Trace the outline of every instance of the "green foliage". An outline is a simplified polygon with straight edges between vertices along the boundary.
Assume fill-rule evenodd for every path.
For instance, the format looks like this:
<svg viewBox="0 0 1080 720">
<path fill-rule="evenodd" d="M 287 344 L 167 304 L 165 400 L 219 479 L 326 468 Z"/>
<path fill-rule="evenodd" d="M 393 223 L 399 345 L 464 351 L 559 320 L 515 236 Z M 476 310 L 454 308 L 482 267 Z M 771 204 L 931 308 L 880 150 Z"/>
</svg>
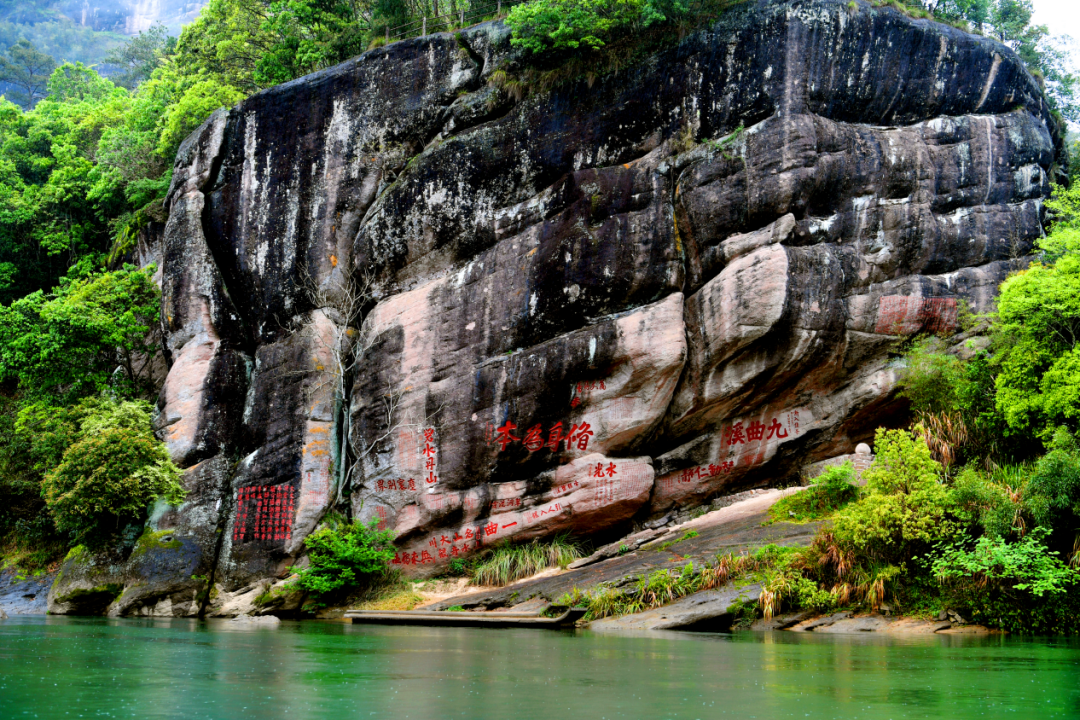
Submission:
<svg viewBox="0 0 1080 720">
<path fill-rule="evenodd" d="M 890 495 L 910 494 L 922 490 L 939 487 L 940 465 L 934 460 L 926 443 L 916 434 L 901 430 L 887 430 L 880 427 L 875 435 L 874 450 L 874 463 L 862 474 L 871 494 Z"/>
<path fill-rule="evenodd" d="M 163 127 L 156 151 L 159 156 L 166 158 L 174 156 L 182 141 L 218 108 L 231 106 L 243 99 L 245 94 L 230 86 L 219 84 L 216 80 L 202 79 L 185 88 L 176 101 L 168 106 L 163 117 Z"/>
<path fill-rule="evenodd" d="M 1032 263 L 1028 269 L 1009 278 L 1001 287 L 996 345 L 1000 348 L 1000 371 L 996 378 L 996 402 L 1008 425 L 1009 432 L 1048 441 L 1056 428 L 1063 425 L 1075 432 L 1080 426 L 1080 265 L 1080 230 L 1058 227 L 1040 246 L 1047 251 L 1049 263 Z"/>
<path fill-rule="evenodd" d="M 1054 184 L 1051 198 L 1046 201 L 1045 205 L 1053 222 L 1052 226 L 1055 231 L 1080 228 L 1080 185 L 1074 183 L 1068 187 Z M 1043 262 L 1050 264 L 1063 255 L 1068 247 L 1077 248 L 1080 244 L 1071 238 L 1067 241 L 1054 239 L 1055 232 L 1045 239 L 1040 243 L 1044 255 Z M 1070 153 L 1074 170 L 1080 170 L 1080 141 L 1072 143 L 1075 151 Z"/>
<path fill-rule="evenodd" d="M 973 543 L 961 541 L 941 544 L 929 558 L 930 569 L 941 584 L 945 603 L 962 611 L 973 620 L 1017 633 L 1076 633 L 1080 628 L 1080 605 L 1076 591 L 1080 572 L 1064 563 L 1056 551 L 1052 551 L 1043 543 L 1049 531 L 1043 528 L 1036 528 L 1021 540 L 1012 541 L 984 536 Z"/>
<path fill-rule="evenodd" d="M 0 395 L 0 500 L 0 556 L 24 569 L 34 570 L 45 566 L 62 556 L 67 546 L 65 540 L 58 532 L 41 496 L 41 473 L 35 470 L 33 455 L 36 438 L 15 432 L 20 405 L 16 400 Z"/>
<path fill-rule="evenodd" d="M 774 521 L 812 521 L 827 517 L 859 496 L 859 489 L 855 482 L 855 469 L 849 461 L 840 465 L 827 467 L 822 474 L 815 478 L 810 486 L 805 489 L 781 499 L 770 508 L 769 513 Z"/>
<path fill-rule="evenodd" d="M 393 2 L 341 2 L 334 0 L 210 0 L 195 22 L 184 28 L 177 46 L 178 62 L 185 70 L 247 93 L 281 83 L 341 62 L 362 52 L 370 41 L 381 19 L 389 15 L 407 19 L 404 8 Z"/>
<path fill-rule="evenodd" d="M 559 536 L 551 540 L 543 542 L 536 540 L 529 543 L 516 545 L 502 544 L 486 552 L 484 556 L 478 560 L 472 572 L 472 583 L 478 585 L 503 586 L 535 574 L 546 569 L 556 567 L 564 568 L 573 561 L 582 557 L 581 547 L 573 543 L 565 536 Z"/>
<path fill-rule="evenodd" d="M 7 82 L 17 89 L 11 93 L 12 100 L 26 108 L 33 107 L 46 93 L 46 83 L 55 65 L 54 58 L 39 51 L 28 40 L 20 40 L 6 50 L 5 55 L 0 55 L 0 81 Z"/>
<path fill-rule="evenodd" d="M 1025 591 L 1035 597 L 1066 592 L 1080 579 L 1080 573 L 1064 564 L 1055 552 L 1051 551 L 1041 542 L 1049 532 L 1044 528 L 1036 528 L 1021 540 L 1009 542 L 1001 538 L 980 537 L 971 548 L 966 542 L 940 543 L 931 557 L 931 570 L 943 585 L 958 582 L 976 582 L 981 588 L 991 584 L 1001 590 Z"/>
<path fill-rule="evenodd" d="M 857 502 L 850 504 L 835 514 L 833 534 L 839 546 L 857 555 L 881 562 L 900 563 L 926 547 L 948 537 L 956 531 L 956 525 L 952 518 L 949 493 L 940 482 L 941 466 L 934 461 L 926 444 L 920 437 L 906 431 L 878 429 L 875 441 L 875 461 L 862 475 L 867 483 L 867 494 Z"/>
<path fill-rule="evenodd" d="M 648 4 L 645 0 L 535 0 L 513 7 L 506 20 L 513 33 L 512 44 L 534 53 L 556 50 L 587 48 L 595 50 L 603 47 L 612 35 L 629 29 L 638 23 L 645 23 Z"/>
<path fill-rule="evenodd" d="M 994 477 L 969 464 L 964 467 L 953 482 L 952 493 L 953 499 L 965 520 L 970 524 L 978 526 L 986 536 L 993 538 L 1010 537 L 1024 530 L 1022 492 L 1027 480 L 1028 469 L 1021 466 L 1010 472 L 1009 468 L 999 469 Z"/>
<path fill-rule="evenodd" d="M 109 388 L 126 395 L 150 394 L 153 390 L 149 384 L 150 365 L 158 349 L 150 332 L 157 324 L 160 299 L 159 291 L 151 278 L 155 268 L 140 270 L 127 266 L 122 270 L 104 273 L 83 273 L 76 271 L 48 296 L 40 292 L 33 293 L 5 307 L 0 306 L 0 377 L 18 379 L 20 390 L 29 398 L 68 401 Z"/>
<path fill-rule="evenodd" d="M 969 382 L 967 365 L 954 355 L 944 352 L 940 341 L 935 338 L 924 338 L 914 343 L 904 357 L 906 368 L 899 381 L 900 396 L 910 400 L 914 409 L 921 412 L 951 412 L 963 407 L 963 388 Z"/>
<path fill-rule="evenodd" d="M 1037 524 L 1047 527 L 1065 527 L 1074 531 L 1080 520 L 1080 453 L 1072 436 L 1062 427 L 1055 434 L 1049 452 L 1037 461 L 1024 493 L 1025 503 Z"/>
<path fill-rule="evenodd" d="M 533 56 L 542 56 L 547 59 L 590 58 L 595 63 L 600 51 L 607 51 L 618 46 L 639 46 L 642 50 L 654 44 L 656 40 L 678 38 L 687 28 L 712 20 L 739 0 L 709 0 L 692 4 L 686 0 L 531 0 L 512 8 L 506 19 L 513 35 L 510 42 Z"/>
<path fill-rule="evenodd" d="M 366 525 L 358 520 L 350 523 L 329 523 L 317 529 L 304 540 L 311 565 L 300 570 L 292 582 L 293 587 L 308 592 L 308 605 L 321 608 L 336 600 L 342 600 L 371 581 L 388 573 L 389 562 L 394 556 L 392 531 L 378 531 L 376 522 Z"/>
<path fill-rule="evenodd" d="M 176 39 L 169 36 L 166 28 L 161 25 L 156 25 L 132 38 L 122 45 L 115 48 L 104 58 L 104 62 L 122 68 L 121 73 L 113 79 L 116 84 L 129 90 L 133 90 L 139 85 L 149 79 L 157 68 L 162 65 L 168 55 L 175 49 Z"/>
<path fill-rule="evenodd" d="M 69 443 L 59 454 L 59 462 L 46 473 L 42 482 L 42 494 L 60 531 L 68 532 L 75 542 L 102 545 L 112 540 L 127 527 L 140 525 L 152 503 L 160 499 L 177 505 L 185 498 L 179 484 L 180 472 L 170 459 L 164 446 L 153 436 L 148 403 L 115 403 L 108 399 L 81 403 L 76 409 L 60 408 L 52 412 L 39 408 L 31 416 L 43 419 L 47 446 L 36 453 L 42 467 L 56 456 L 60 444 Z M 70 426 L 78 420 L 79 430 L 74 432 Z M 24 425 L 21 434 L 33 432 Z"/>
</svg>

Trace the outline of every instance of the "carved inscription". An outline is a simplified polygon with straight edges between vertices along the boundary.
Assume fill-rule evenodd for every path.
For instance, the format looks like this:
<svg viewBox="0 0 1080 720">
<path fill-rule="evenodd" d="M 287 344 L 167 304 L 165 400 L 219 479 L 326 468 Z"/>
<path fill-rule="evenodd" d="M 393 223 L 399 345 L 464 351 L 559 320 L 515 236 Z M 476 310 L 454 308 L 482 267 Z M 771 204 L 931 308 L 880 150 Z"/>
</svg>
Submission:
<svg viewBox="0 0 1080 720">
<path fill-rule="evenodd" d="M 943 333 L 951 333 L 957 329 L 957 303 L 955 298 L 924 298 L 916 296 L 893 295 L 880 298 L 875 332 L 880 334 L 901 335 L 910 335 L 918 332 Z"/>
<path fill-rule="evenodd" d="M 237 513 L 234 525 L 233 542 L 262 541 L 290 541 L 295 507 L 295 488 L 287 484 L 269 487 L 251 486 L 240 488 L 237 492 Z"/>
<path fill-rule="evenodd" d="M 584 403 L 593 390 L 606 390 L 606 385 L 603 379 L 598 381 L 589 381 L 579 382 L 574 385 L 572 392 L 571 407 L 575 408 Z"/>
<path fill-rule="evenodd" d="M 560 421 L 551 426 L 545 435 L 541 424 L 536 424 L 523 431 L 519 431 L 519 426 L 508 419 L 502 426 L 496 427 L 489 423 L 486 429 L 486 438 L 488 446 L 497 444 L 499 452 L 505 451 L 507 447 L 515 443 L 521 443 L 531 454 L 545 448 L 557 452 L 562 449 L 564 441 L 567 451 L 575 446 L 580 450 L 587 450 L 589 440 L 595 434 L 588 423 L 570 424 L 569 432 L 564 432 L 564 424 Z"/>
</svg>

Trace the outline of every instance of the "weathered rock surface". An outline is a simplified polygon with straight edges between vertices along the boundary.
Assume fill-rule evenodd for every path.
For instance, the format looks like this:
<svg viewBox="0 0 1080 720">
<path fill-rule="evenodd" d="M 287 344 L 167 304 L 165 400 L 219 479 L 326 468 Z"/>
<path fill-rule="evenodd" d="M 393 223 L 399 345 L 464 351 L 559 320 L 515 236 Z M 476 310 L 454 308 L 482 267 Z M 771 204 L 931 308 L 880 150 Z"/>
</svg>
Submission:
<svg viewBox="0 0 1080 720">
<path fill-rule="evenodd" d="M 957 630 L 950 621 L 926 620 L 902 617 L 898 618 L 886 617 L 879 614 L 855 615 L 849 612 L 841 612 L 830 615 L 803 620 L 783 628 L 795 632 L 810 632 L 832 634 L 874 632 L 895 635 L 924 635 Z M 980 626 L 970 626 L 964 629 L 965 634 L 981 634 L 988 631 Z M 769 627 L 767 621 L 760 621 L 752 626 L 753 630 L 766 629 L 781 629 Z"/>
<path fill-rule="evenodd" d="M 761 591 L 761 584 L 754 583 L 741 587 L 727 586 L 723 588 L 693 594 L 663 607 L 617 618 L 610 618 L 591 623 L 588 628 L 595 631 L 606 632 L 652 630 L 678 630 L 720 632 L 729 632 L 735 619 L 735 605 L 742 603 L 756 603 Z"/>
<path fill-rule="evenodd" d="M 166 579 L 154 555 L 120 568 L 107 579 L 126 588 L 112 612 L 204 612 L 211 601 L 287 575 L 307 535 L 333 506 L 397 531 L 401 570 L 426 575 L 493 542 L 628 527 L 721 494 L 786 479 L 807 463 L 850 452 L 895 411 L 895 342 L 919 332 L 957 332 L 959 309 L 989 310 L 998 284 L 1024 258 L 1042 232 L 1042 203 L 1061 143 L 1037 84 L 1004 45 L 890 10 L 835 0 L 758 1 L 738 5 L 717 22 L 637 65 L 516 100 L 487 84 L 493 72 L 521 65 L 499 23 L 396 43 L 219 111 L 183 144 L 176 162 L 162 260 L 164 347 L 171 368 L 161 396 L 160 432 L 187 475 L 188 501 L 156 518 L 154 527 L 182 545 L 166 560 L 185 572 Z M 66 570 L 53 611 L 73 589 Z"/>
<path fill-rule="evenodd" d="M 24 614 L 45 614 L 47 610 L 47 598 L 49 589 L 56 577 L 56 573 L 43 573 L 39 575 L 21 576 L 14 569 L 0 570 L 0 612 L 6 612 L 13 615 Z"/>
</svg>

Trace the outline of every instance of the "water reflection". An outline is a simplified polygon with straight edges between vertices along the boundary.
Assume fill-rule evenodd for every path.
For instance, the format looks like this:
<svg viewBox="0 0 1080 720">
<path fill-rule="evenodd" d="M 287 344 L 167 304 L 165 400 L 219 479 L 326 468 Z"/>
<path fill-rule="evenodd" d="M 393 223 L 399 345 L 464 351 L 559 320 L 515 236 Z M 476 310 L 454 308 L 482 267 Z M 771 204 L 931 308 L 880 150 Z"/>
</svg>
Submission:
<svg viewBox="0 0 1080 720">
<path fill-rule="evenodd" d="M 788 633 L 723 635 L 689 634 L 596 635 L 588 632 L 351 626 L 334 623 L 285 623 L 275 629 L 231 625 L 225 621 L 80 619 L 18 617 L 0 624 L 0 717 L 104 717 L 316 720 L 326 718 L 586 718 L 885 718 L 1080 717 L 1080 647 L 1074 641 L 960 637 L 813 636 Z"/>
</svg>

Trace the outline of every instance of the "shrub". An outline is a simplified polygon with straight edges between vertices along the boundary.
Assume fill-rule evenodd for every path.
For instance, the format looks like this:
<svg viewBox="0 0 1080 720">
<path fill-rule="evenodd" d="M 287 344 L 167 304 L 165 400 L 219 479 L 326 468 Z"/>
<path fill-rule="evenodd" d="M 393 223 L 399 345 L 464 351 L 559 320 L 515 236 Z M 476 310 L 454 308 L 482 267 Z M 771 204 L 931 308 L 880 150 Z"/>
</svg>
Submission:
<svg viewBox="0 0 1080 720">
<path fill-rule="evenodd" d="M 965 364 L 957 357 L 945 352 L 942 342 L 936 338 L 926 338 L 914 343 L 904 357 L 906 368 L 898 380 L 899 396 L 911 401 L 913 409 L 922 412 L 952 412 L 959 406 L 957 391 L 967 379 Z"/>
<path fill-rule="evenodd" d="M 837 466 L 830 466 L 805 489 L 781 499 L 770 508 L 770 515 L 776 520 L 790 520 L 803 521 L 816 520 L 827 516 L 859 497 L 859 487 L 854 484 L 855 476 L 854 468 L 849 461 Z"/>
<path fill-rule="evenodd" d="M 350 523 L 333 523 L 324 525 L 309 535 L 304 542 L 309 554 L 310 566 L 299 570 L 294 580 L 294 586 L 309 593 L 308 606 L 323 607 L 335 600 L 344 600 L 348 595 L 376 578 L 387 574 L 390 560 L 394 557 L 393 532 L 388 530 L 379 531 L 375 520 L 368 526 L 357 520 Z"/>
<path fill-rule="evenodd" d="M 1080 454 L 1076 449 L 1075 441 L 1063 427 L 1055 432 L 1051 450 L 1036 463 L 1030 480 L 1025 489 L 1025 501 L 1037 524 L 1051 527 L 1063 523 L 1074 525 L 1080 512 Z"/>
<path fill-rule="evenodd" d="M 1000 482 L 971 466 L 967 466 L 961 470 L 953 484 L 952 492 L 954 501 L 968 523 L 979 526 L 986 535 L 994 538 L 1007 537 L 1024 530 L 1025 525 L 1023 516 L 1022 491 L 1026 478 L 1021 467 L 1019 472 L 1011 473 L 1015 485 Z"/>
<path fill-rule="evenodd" d="M 141 523 L 150 504 L 160 497 L 175 505 L 182 501 L 183 493 L 178 481 L 181 473 L 171 461 L 164 446 L 150 435 L 128 428 L 110 427 L 80 440 L 66 450 L 59 465 L 45 476 L 43 483 L 43 495 L 55 519 L 57 528 L 70 533 L 74 541 L 97 545 L 104 543 L 128 525 Z"/>
<path fill-rule="evenodd" d="M 951 512 L 952 506 L 948 491 L 938 481 L 941 466 L 932 459 L 925 441 L 911 433 L 900 430 L 878 430 L 875 443 L 876 455 L 874 463 L 864 473 L 868 492 L 862 499 L 843 508 L 835 516 L 832 533 L 837 546 L 844 551 L 871 560 L 889 563 L 900 563 L 956 531 L 957 525 Z"/>
<path fill-rule="evenodd" d="M 1079 625 L 1077 612 L 1080 608 L 1075 592 L 1080 572 L 1066 565 L 1056 553 L 1049 550 L 1043 542 L 1049 533 L 1045 528 L 1036 528 L 1023 539 L 1011 542 L 1004 539 L 985 536 L 976 541 L 939 544 L 929 559 L 932 572 L 941 584 L 948 603 L 969 613 L 975 621 L 999 626 L 1012 632 L 1075 632 Z"/>
</svg>

